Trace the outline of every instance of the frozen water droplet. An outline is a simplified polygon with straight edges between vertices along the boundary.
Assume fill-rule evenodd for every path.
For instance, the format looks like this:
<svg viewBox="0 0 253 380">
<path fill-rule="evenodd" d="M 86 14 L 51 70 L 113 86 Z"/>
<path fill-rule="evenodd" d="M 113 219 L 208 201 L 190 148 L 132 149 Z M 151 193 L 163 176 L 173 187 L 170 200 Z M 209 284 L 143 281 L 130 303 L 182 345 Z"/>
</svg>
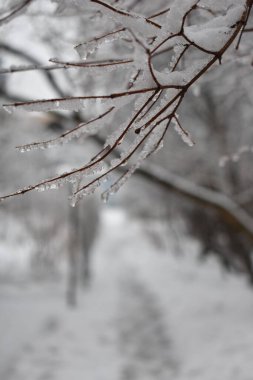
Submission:
<svg viewBox="0 0 253 380">
<path fill-rule="evenodd" d="M 70 202 L 70 206 L 72 207 L 76 207 L 77 201 L 76 197 L 72 196 L 74 197 L 69 198 Z"/>
<path fill-rule="evenodd" d="M 107 191 L 101 194 L 101 198 L 104 203 L 107 203 L 109 199 L 109 194 Z"/>
<path fill-rule="evenodd" d="M 36 189 L 38 192 L 42 192 L 45 191 L 45 186 L 43 185 L 39 185 L 41 186 L 36 187 Z"/>
</svg>

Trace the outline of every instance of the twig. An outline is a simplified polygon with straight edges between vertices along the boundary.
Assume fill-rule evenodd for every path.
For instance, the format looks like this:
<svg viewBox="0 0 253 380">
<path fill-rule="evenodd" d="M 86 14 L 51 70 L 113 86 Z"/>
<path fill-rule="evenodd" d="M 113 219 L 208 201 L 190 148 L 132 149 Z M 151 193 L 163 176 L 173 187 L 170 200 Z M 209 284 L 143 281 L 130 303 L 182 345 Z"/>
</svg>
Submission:
<svg viewBox="0 0 253 380">
<path fill-rule="evenodd" d="M 2 18 L 0 20 L 0 25 L 9 21 L 15 16 L 16 16 L 26 7 L 34 0 L 26 0 L 23 2 L 15 8 L 8 14 Z"/>
</svg>

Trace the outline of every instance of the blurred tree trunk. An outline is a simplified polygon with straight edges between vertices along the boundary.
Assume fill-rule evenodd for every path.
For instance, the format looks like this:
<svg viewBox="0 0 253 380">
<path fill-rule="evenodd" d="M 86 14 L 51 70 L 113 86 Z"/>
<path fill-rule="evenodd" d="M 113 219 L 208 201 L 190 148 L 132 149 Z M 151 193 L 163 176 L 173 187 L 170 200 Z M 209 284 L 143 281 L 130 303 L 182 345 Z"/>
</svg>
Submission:
<svg viewBox="0 0 253 380">
<path fill-rule="evenodd" d="M 98 232 L 99 218 L 99 204 L 97 198 L 94 196 L 83 200 L 83 204 L 79 206 L 81 211 L 80 218 L 80 246 L 81 260 L 80 264 L 81 276 L 81 281 L 82 285 L 86 287 L 90 283 L 92 274 L 91 271 L 92 266 L 91 265 L 92 258 L 91 255 L 92 251 L 92 247 L 95 241 Z"/>
<path fill-rule="evenodd" d="M 90 282 L 91 278 L 91 267 L 90 250 L 88 247 L 87 249 L 86 240 L 85 226 L 82 225 L 81 238 L 81 282 L 83 286 L 87 286 Z"/>
<path fill-rule="evenodd" d="M 79 281 L 85 287 L 91 282 L 91 250 L 98 231 L 99 219 L 99 212 L 97 199 L 94 197 L 90 197 L 82 201 L 84 202 L 76 207 L 69 207 L 69 235 L 68 258 L 68 268 L 67 291 L 66 297 L 67 299 L 67 304 L 72 307 L 77 305 L 77 292 Z"/>
<path fill-rule="evenodd" d="M 69 236 L 68 259 L 68 273 L 67 286 L 66 301 L 69 306 L 74 307 L 77 305 L 77 297 L 78 275 L 79 248 L 79 208 L 69 206 Z"/>
</svg>

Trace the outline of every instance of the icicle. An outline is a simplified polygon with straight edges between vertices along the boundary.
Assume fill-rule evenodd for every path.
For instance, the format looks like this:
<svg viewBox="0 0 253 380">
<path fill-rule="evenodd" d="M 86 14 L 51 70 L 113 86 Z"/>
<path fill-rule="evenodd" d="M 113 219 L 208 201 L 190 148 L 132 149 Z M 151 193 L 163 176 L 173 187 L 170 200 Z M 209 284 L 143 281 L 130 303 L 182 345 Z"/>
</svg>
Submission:
<svg viewBox="0 0 253 380">
<path fill-rule="evenodd" d="M 78 202 L 86 196 L 88 195 L 92 195 L 97 189 L 100 185 L 101 183 L 100 179 L 97 179 L 79 190 L 71 196 L 71 203 L 72 205 L 76 205 L 77 203 Z"/>
<path fill-rule="evenodd" d="M 195 144 L 189 132 L 183 129 L 179 121 L 177 116 L 175 116 L 172 121 L 173 123 L 174 129 L 179 135 L 186 144 L 191 147 Z"/>
<path fill-rule="evenodd" d="M 126 182 L 138 167 L 140 165 L 136 164 L 132 166 L 131 167 L 123 176 L 121 176 L 111 187 L 110 185 L 109 189 L 102 193 L 101 198 L 104 203 L 108 202 L 110 196 L 117 193 L 120 189 Z"/>
</svg>

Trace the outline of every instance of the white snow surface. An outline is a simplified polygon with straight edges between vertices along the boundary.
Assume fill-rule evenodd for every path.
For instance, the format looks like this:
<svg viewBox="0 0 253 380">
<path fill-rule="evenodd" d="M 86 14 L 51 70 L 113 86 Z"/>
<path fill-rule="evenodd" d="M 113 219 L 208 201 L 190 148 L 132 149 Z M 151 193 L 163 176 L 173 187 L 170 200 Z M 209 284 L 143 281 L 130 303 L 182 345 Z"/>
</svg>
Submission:
<svg viewBox="0 0 253 380">
<path fill-rule="evenodd" d="M 63 298 L 64 288 L 58 284 L 43 285 L 27 283 L 20 287 L 2 284 L 0 291 L 0 380 L 7 380 L 77 380 L 81 379 L 98 380 L 150 380 L 190 380 L 252 380 L 253 334 L 252 322 L 253 308 L 253 293 L 242 278 L 224 274 L 213 259 L 201 264 L 196 259 L 197 245 L 192 240 L 182 239 L 180 251 L 168 239 L 167 249 L 156 250 L 151 243 L 148 235 L 144 233 L 145 224 L 129 218 L 120 210 L 106 208 L 103 214 L 101 230 L 93 251 L 94 277 L 90 288 L 79 292 L 78 308 L 71 310 L 65 306 Z"/>
</svg>

